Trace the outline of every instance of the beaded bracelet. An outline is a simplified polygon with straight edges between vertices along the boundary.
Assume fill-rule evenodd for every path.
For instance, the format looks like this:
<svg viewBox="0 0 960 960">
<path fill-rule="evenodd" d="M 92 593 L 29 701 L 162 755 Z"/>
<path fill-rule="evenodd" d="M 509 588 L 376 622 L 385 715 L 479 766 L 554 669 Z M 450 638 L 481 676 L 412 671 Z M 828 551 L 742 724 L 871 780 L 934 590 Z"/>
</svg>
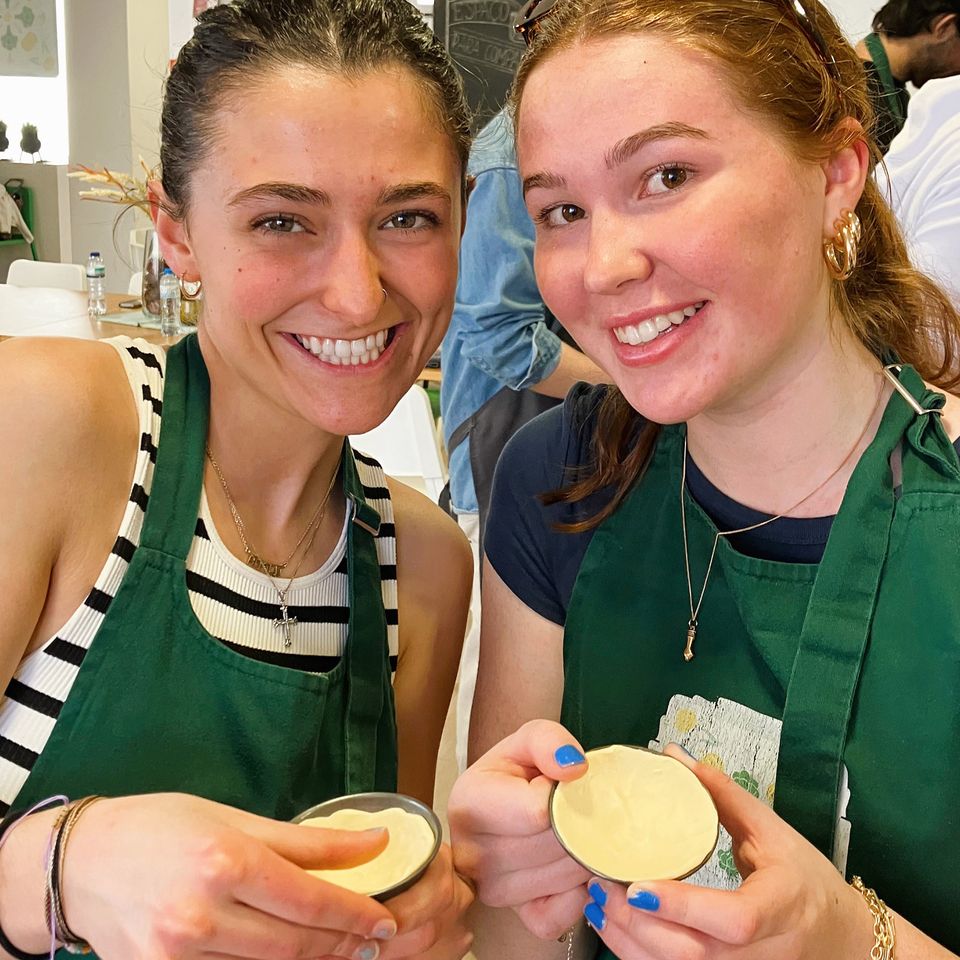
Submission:
<svg viewBox="0 0 960 960">
<path fill-rule="evenodd" d="M 68 797 L 61 795 L 56 795 L 40 801 L 22 813 L 8 813 L 0 826 L 0 849 L 9 837 L 11 830 L 33 813 L 40 812 L 58 804 L 65 804 L 69 803 Z M 36 954 L 28 953 L 15 946 L 0 927 L 0 946 L 8 953 L 19 960 L 47 960 L 48 953 Z"/>
<path fill-rule="evenodd" d="M 875 942 L 870 954 L 870 960 L 895 960 L 896 932 L 893 918 L 884 902 L 879 898 L 874 890 L 865 886 L 859 876 L 854 876 L 850 882 L 853 887 L 864 899 L 873 917 Z"/>
</svg>

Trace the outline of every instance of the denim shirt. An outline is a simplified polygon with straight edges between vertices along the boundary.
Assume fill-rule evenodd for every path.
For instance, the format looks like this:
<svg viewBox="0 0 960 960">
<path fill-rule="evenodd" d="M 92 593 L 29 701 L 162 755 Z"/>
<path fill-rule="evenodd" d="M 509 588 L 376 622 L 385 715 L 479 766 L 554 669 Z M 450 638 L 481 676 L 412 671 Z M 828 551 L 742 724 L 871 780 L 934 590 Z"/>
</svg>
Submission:
<svg viewBox="0 0 960 960">
<path fill-rule="evenodd" d="M 467 222 L 461 245 L 459 278 L 452 321 L 442 346 L 441 410 L 446 443 L 455 429 L 505 386 L 517 390 L 532 387 L 554 372 L 560 361 L 561 341 L 547 326 L 533 268 L 534 228 L 523 202 L 521 182 L 517 167 L 512 122 L 503 110 L 480 132 L 471 151 L 467 174 L 477 178 L 468 203 Z M 467 439 L 451 454 L 449 467 L 452 504 L 457 513 L 478 512 Z"/>
</svg>

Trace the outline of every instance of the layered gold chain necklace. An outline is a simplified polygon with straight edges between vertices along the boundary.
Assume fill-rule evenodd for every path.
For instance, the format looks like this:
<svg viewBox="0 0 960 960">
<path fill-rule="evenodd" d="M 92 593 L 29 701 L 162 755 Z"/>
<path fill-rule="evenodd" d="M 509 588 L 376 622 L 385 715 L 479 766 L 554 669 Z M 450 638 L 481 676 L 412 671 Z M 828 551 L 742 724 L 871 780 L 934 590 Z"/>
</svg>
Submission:
<svg viewBox="0 0 960 960">
<path fill-rule="evenodd" d="M 874 420 L 877 411 L 884 396 L 884 383 L 882 383 L 877 398 L 863 430 L 852 447 L 837 467 L 811 491 L 790 507 L 778 514 L 751 525 L 735 529 L 716 532 L 699 597 L 694 603 L 693 586 L 690 565 L 685 503 L 688 446 L 686 433 L 684 436 L 680 493 L 680 505 L 685 566 L 690 613 L 683 656 L 684 660 L 688 662 L 694 658 L 693 646 L 696 639 L 699 616 L 716 556 L 720 539 L 757 530 L 774 522 L 795 511 L 820 491 L 837 476 L 859 447 Z"/>
<path fill-rule="evenodd" d="M 268 578 L 277 594 L 281 616 L 272 621 L 274 627 L 283 631 L 285 648 L 292 645 L 290 628 L 297 623 L 296 617 L 291 617 L 286 599 L 290 588 L 312 547 L 322 523 L 329 500 L 340 472 L 339 466 L 333 471 L 326 491 L 306 528 L 286 560 L 281 563 L 272 563 L 263 559 L 248 538 L 242 518 L 220 467 L 207 445 L 206 454 L 222 488 L 236 528 L 247 557 L 248 565 L 263 572 Z M 296 565 L 285 586 L 280 588 L 274 578 L 279 577 L 306 541 L 305 546 Z"/>
</svg>

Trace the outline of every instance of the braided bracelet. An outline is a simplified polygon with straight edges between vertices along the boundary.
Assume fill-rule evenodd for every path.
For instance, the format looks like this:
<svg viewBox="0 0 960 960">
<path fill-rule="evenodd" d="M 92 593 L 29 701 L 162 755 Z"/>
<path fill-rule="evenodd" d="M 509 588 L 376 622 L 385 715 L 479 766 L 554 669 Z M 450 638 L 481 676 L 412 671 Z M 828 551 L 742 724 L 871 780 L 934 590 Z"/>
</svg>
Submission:
<svg viewBox="0 0 960 960">
<path fill-rule="evenodd" d="M 82 814 L 94 803 L 103 798 L 96 795 L 86 797 L 70 806 L 63 818 L 56 824 L 48 862 L 47 887 L 51 936 L 62 943 L 68 952 L 76 954 L 87 954 L 91 952 L 89 944 L 74 933 L 66 922 L 61 891 L 61 880 L 66 849 L 70 836 Z"/>
<path fill-rule="evenodd" d="M 51 876 L 56 855 L 56 843 L 59 837 L 61 828 L 70 812 L 73 803 L 64 806 L 53 823 L 44 859 L 46 871 L 45 890 L 45 905 L 44 910 L 50 937 L 50 958 L 54 956 L 59 940 L 51 881 Z"/>
<path fill-rule="evenodd" d="M 879 898 L 874 890 L 865 886 L 859 876 L 854 876 L 850 882 L 853 887 L 864 899 L 873 917 L 875 942 L 870 954 L 870 960 L 895 960 L 896 932 L 893 918 L 884 902 Z"/>
<path fill-rule="evenodd" d="M 40 801 L 24 812 L 8 814 L 0 826 L 0 849 L 7 840 L 13 828 L 19 824 L 27 817 L 34 813 L 43 811 L 57 804 L 65 804 L 69 802 L 67 797 L 62 795 L 56 795 Z M 34 954 L 22 950 L 12 943 L 0 926 L 0 947 L 17 960 L 47 960 L 48 953 Z"/>
</svg>

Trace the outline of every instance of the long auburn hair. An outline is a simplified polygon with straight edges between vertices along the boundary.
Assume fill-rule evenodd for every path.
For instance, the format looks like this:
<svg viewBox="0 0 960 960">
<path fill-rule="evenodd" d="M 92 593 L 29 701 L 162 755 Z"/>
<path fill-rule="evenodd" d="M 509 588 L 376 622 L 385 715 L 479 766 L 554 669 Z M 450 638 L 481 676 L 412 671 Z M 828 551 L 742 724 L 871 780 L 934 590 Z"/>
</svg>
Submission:
<svg viewBox="0 0 960 960">
<path fill-rule="evenodd" d="M 846 118 L 853 118 L 866 131 L 872 169 L 881 160 L 871 132 L 875 122 L 863 65 L 831 15 L 818 0 L 803 0 L 823 39 L 830 64 L 809 36 L 789 0 L 562 0 L 538 24 L 537 36 L 520 65 L 511 96 L 515 121 L 529 76 L 554 53 L 580 43 L 631 34 L 654 35 L 713 57 L 724 71 L 744 106 L 776 129 L 801 158 L 815 163 L 864 137 Z M 856 271 L 844 282 L 832 280 L 833 311 L 868 350 L 879 358 L 892 352 L 936 386 L 952 392 L 960 383 L 960 315 L 938 285 L 911 265 L 901 230 L 879 186 L 871 175 L 855 210 L 863 225 Z M 544 503 L 578 503 L 601 490 L 613 488 L 613 497 L 594 516 L 557 527 L 575 533 L 597 526 L 614 513 L 647 469 L 661 428 L 634 411 L 618 389 L 610 386 L 599 407 L 593 443 L 593 460 L 570 485 L 543 496 Z"/>
</svg>

